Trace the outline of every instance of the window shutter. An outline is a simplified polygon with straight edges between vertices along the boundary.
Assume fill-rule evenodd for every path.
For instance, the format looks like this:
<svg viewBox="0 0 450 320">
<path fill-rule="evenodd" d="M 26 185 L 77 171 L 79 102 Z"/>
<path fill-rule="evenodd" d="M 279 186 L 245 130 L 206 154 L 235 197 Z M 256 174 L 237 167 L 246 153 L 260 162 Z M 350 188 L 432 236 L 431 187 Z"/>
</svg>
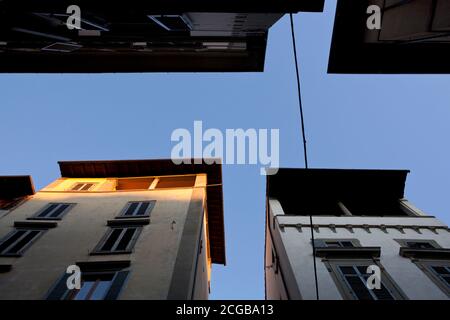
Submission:
<svg viewBox="0 0 450 320">
<path fill-rule="evenodd" d="M 129 272 L 130 271 L 121 271 L 117 272 L 113 280 L 110 288 L 104 299 L 105 300 L 117 300 L 118 297 L 121 291 L 128 276 Z"/>
<path fill-rule="evenodd" d="M 66 273 L 58 280 L 58 281 L 54 287 L 51 290 L 48 295 L 47 294 L 46 300 L 61 300 L 64 296 L 67 291 L 68 291 L 67 284 L 66 285 L 67 280 L 70 275 Z"/>
</svg>

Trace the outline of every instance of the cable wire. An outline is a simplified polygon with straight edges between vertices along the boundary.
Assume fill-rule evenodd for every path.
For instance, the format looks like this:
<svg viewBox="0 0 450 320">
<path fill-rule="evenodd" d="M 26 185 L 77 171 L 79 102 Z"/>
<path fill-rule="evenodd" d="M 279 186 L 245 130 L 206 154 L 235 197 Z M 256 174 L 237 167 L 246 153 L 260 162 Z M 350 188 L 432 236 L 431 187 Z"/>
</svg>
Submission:
<svg viewBox="0 0 450 320">
<path fill-rule="evenodd" d="M 295 32 L 293 15 L 291 12 L 290 14 L 291 34 L 292 36 L 293 50 L 295 65 L 297 80 L 297 86 L 299 107 L 300 111 L 301 125 L 301 129 L 303 141 L 304 159 L 306 169 L 309 169 L 308 162 L 307 145 L 305 125 L 303 107 L 301 93 L 301 88 L 299 66 L 297 52 Z M 312 215 L 309 215 L 310 221 L 310 225 L 311 237 L 313 252 L 313 257 L 314 273 L 315 283 L 316 299 L 319 300 L 318 278 L 317 274 L 316 257 L 316 252 L 314 235 L 313 220 Z"/>
<path fill-rule="evenodd" d="M 300 80 L 299 67 L 297 55 L 296 40 L 294 26 L 293 15 L 292 13 L 290 14 L 291 30 L 293 47 L 294 55 L 295 67 L 296 71 L 297 81 L 298 99 L 300 112 L 301 122 L 301 127 L 303 142 L 304 156 L 305 168 L 308 169 L 308 164 L 307 143 L 305 129 L 304 115 L 301 94 L 301 87 Z"/>
</svg>

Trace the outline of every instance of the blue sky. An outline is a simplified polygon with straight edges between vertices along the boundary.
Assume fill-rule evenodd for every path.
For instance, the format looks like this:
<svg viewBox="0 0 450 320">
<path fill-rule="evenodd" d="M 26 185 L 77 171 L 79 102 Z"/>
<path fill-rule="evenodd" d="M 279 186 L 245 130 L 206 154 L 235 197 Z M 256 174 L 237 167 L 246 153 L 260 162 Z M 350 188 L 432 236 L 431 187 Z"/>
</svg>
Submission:
<svg viewBox="0 0 450 320">
<path fill-rule="evenodd" d="M 257 128 L 280 129 L 280 162 L 282 167 L 303 167 L 303 161 L 294 69 L 288 15 L 270 31 L 265 73 L 244 74 L 120 74 L 98 75 L 0 75 L 0 132 L 2 151 L 0 158 L 0 175 L 31 174 L 38 189 L 59 177 L 57 160 L 169 158 L 173 144 L 170 140 L 172 130 L 179 128 L 192 129 L 194 120 L 203 120 L 204 128 Z M 450 151 L 448 139 L 450 135 L 450 76 L 330 75 L 326 73 L 335 6 L 334 1 L 327 1 L 325 14 L 300 14 L 295 17 L 302 81 L 310 166 L 324 168 L 411 169 L 406 192 L 409 199 L 421 209 L 450 224 L 448 193 L 450 189 Z M 214 266 L 211 299 L 264 299 L 263 256 L 264 240 L 265 180 L 259 173 L 259 166 L 224 166 L 224 199 L 228 266 Z"/>
</svg>

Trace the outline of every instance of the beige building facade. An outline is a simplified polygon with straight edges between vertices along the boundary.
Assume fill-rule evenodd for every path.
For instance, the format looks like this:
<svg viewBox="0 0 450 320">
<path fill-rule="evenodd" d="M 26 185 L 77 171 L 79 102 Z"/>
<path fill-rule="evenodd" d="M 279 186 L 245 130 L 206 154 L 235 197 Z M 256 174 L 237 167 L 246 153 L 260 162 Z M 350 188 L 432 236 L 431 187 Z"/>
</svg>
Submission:
<svg viewBox="0 0 450 320">
<path fill-rule="evenodd" d="M 0 215 L 0 299 L 75 299 L 79 300 L 152 299 L 207 299 L 211 288 L 211 267 L 213 263 L 225 264 L 221 165 L 175 165 L 169 160 L 139 160 L 135 161 L 106 161 L 60 162 L 62 177 L 36 193 L 25 196 L 13 206 L 5 206 Z M 78 266 L 81 271 L 81 288 L 69 290 L 66 282 L 72 274 L 66 272 L 69 266 Z"/>
</svg>

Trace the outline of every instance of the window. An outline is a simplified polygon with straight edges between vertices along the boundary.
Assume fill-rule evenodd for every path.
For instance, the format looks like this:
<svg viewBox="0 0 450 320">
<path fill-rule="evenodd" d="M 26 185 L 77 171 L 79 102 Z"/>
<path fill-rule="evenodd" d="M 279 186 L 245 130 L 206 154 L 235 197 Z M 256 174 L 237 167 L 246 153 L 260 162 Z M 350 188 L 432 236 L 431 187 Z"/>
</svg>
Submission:
<svg viewBox="0 0 450 320">
<path fill-rule="evenodd" d="M 125 226 L 123 227 L 115 227 L 111 228 L 97 246 L 93 253 L 94 254 L 100 254 L 123 253 L 130 253 L 132 250 L 143 227 L 131 227 Z"/>
<path fill-rule="evenodd" d="M 381 272 L 381 289 L 369 289 L 367 286 L 367 280 L 373 273 L 367 273 L 367 268 L 371 265 L 378 265 L 373 261 L 336 261 L 330 260 L 327 263 L 332 274 L 332 276 L 345 299 L 358 300 L 394 300 L 403 299 L 403 296 L 392 280 L 388 276 L 385 272 Z"/>
<path fill-rule="evenodd" d="M 156 201 L 142 201 L 138 202 L 129 202 L 124 209 L 118 218 L 135 217 L 146 217 L 150 216 L 150 212 L 151 212 L 155 205 Z"/>
<path fill-rule="evenodd" d="M 337 248 L 347 248 L 360 247 L 360 242 L 356 239 L 316 239 L 315 241 L 315 245 L 316 247 Z"/>
<path fill-rule="evenodd" d="M 4 238 L 0 242 L 0 256 L 18 256 L 22 255 L 25 250 L 41 235 L 45 232 L 45 230 L 31 229 L 17 229 L 11 233 Z"/>
<path fill-rule="evenodd" d="M 108 273 L 104 274 L 88 274 L 83 277 L 81 286 L 80 290 L 75 290 L 67 297 L 71 300 L 103 300 L 111 285 L 114 275 L 115 274 Z"/>
<path fill-rule="evenodd" d="M 74 204 L 66 203 L 50 203 L 29 219 L 36 220 L 44 219 L 49 220 L 57 220 L 62 218 L 70 209 L 70 208 L 74 206 Z"/>
<path fill-rule="evenodd" d="M 407 244 L 408 247 L 414 249 L 431 249 L 435 247 L 431 244 L 427 242 L 412 242 L 408 241 Z"/>
<path fill-rule="evenodd" d="M 353 243 L 350 241 L 325 241 L 326 246 L 329 247 L 354 247 Z"/>
<path fill-rule="evenodd" d="M 66 283 L 69 276 L 69 274 L 65 274 L 50 291 L 50 292 L 47 296 L 47 300 L 116 300 L 118 297 L 128 277 L 129 271 L 120 270 L 116 271 L 100 271 L 102 270 L 86 272 L 82 271 L 81 287 L 80 290 L 72 289 L 74 290 L 69 290 Z"/>
<path fill-rule="evenodd" d="M 341 273 L 353 295 L 359 300 L 394 300 L 393 296 L 386 288 L 382 283 L 381 285 L 381 289 L 377 290 L 369 290 L 366 284 L 368 279 L 370 275 L 366 273 L 367 267 L 366 265 L 355 265 L 351 266 L 339 266 L 339 270 Z"/>
<path fill-rule="evenodd" d="M 433 273 L 434 272 L 437 277 L 450 289 L 450 266 L 438 266 L 434 265 L 430 267 Z"/>
<path fill-rule="evenodd" d="M 72 188 L 71 190 L 74 191 L 88 191 L 96 184 L 94 183 L 76 183 Z"/>
<path fill-rule="evenodd" d="M 450 261 L 446 260 L 418 260 L 420 259 L 414 261 L 414 262 L 440 289 L 450 297 Z"/>
<path fill-rule="evenodd" d="M 401 246 L 402 247 L 413 249 L 436 249 L 440 247 L 435 240 L 425 240 L 405 239 L 396 239 L 396 240 Z"/>
</svg>

